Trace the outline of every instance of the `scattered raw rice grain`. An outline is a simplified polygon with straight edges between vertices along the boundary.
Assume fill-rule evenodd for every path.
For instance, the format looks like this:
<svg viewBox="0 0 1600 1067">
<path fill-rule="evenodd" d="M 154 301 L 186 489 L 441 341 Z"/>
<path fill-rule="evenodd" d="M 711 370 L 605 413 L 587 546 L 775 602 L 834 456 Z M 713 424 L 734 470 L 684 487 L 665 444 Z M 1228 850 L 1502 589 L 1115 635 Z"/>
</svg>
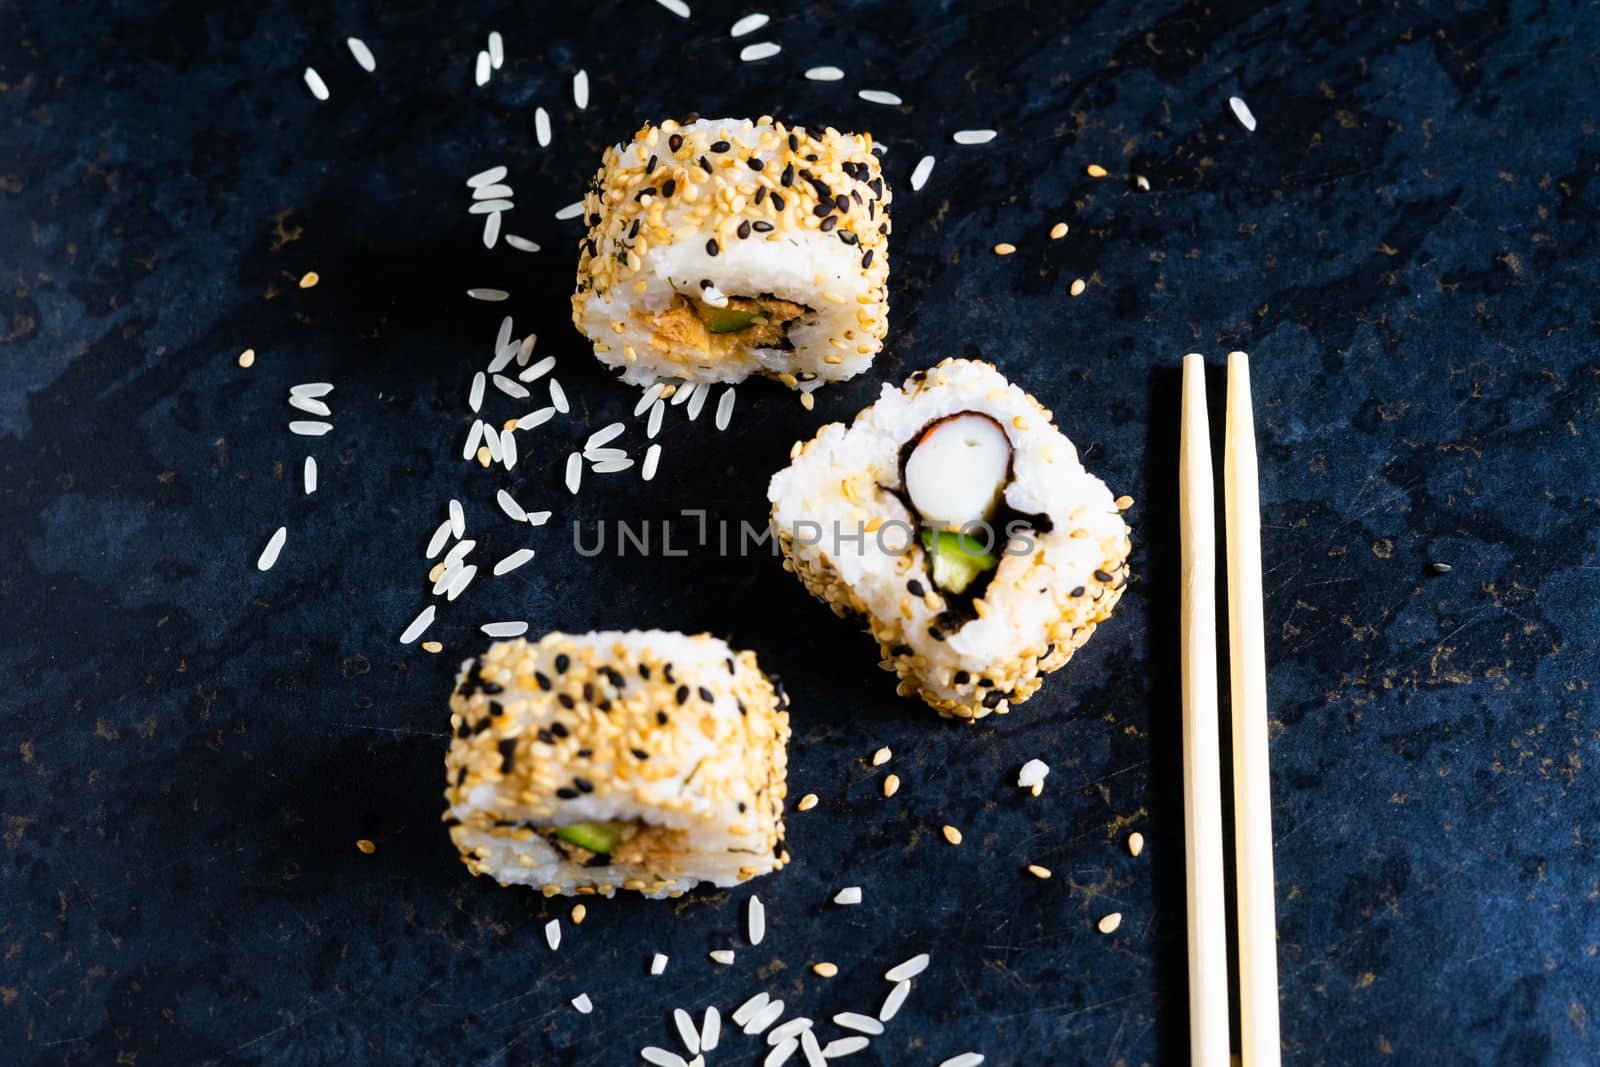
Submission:
<svg viewBox="0 0 1600 1067">
<path fill-rule="evenodd" d="M 493 384 L 505 394 L 515 399 L 525 399 L 532 395 L 530 391 L 519 382 L 503 374 L 497 374 L 493 376 Z"/>
<path fill-rule="evenodd" d="M 448 517 L 440 525 L 430 539 L 427 547 L 426 558 L 431 559 L 437 556 L 453 533 L 453 524 Z"/>
<path fill-rule="evenodd" d="M 551 142 L 551 126 L 549 114 L 543 107 L 538 107 L 535 113 L 535 133 L 537 143 L 542 147 L 547 147 Z M 559 219 L 563 217 L 559 212 L 556 217 Z"/>
<path fill-rule="evenodd" d="M 493 288 L 480 288 L 466 289 L 466 295 L 471 299 L 488 302 L 500 302 L 508 299 L 510 294 L 504 290 Z"/>
<path fill-rule="evenodd" d="M 807 1063 L 808 1067 L 826 1067 L 826 1061 L 814 1030 L 808 1029 L 801 1034 L 801 1047 Z"/>
<path fill-rule="evenodd" d="M 376 66 L 376 60 L 369 47 L 360 39 L 352 36 L 347 38 L 346 43 L 348 48 L 355 60 L 366 72 L 370 73 L 374 71 Z"/>
<path fill-rule="evenodd" d="M 911 989 L 911 983 L 909 979 L 901 979 L 886 997 L 878 1015 L 879 1020 L 885 1023 L 889 1022 L 898 1012 L 903 1005 Z"/>
<path fill-rule="evenodd" d="M 1016 248 L 1013 244 L 1002 242 L 994 245 L 993 252 L 999 256 L 1006 256 L 1016 253 Z"/>
<path fill-rule="evenodd" d="M 489 57 L 492 68 L 498 71 L 503 66 L 504 56 L 503 38 L 498 31 L 490 31 L 487 40 Z"/>
<path fill-rule="evenodd" d="M 679 386 L 672 395 L 670 402 L 672 406 L 681 406 L 693 397 L 698 388 L 698 384 L 691 382 Z"/>
<path fill-rule="evenodd" d="M 695 389 L 694 394 L 686 406 L 686 416 L 691 421 L 695 421 L 703 409 L 710 392 L 709 387 L 704 384 Z"/>
<path fill-rule="evenodd" d="M 602 475 L 622 472 L 632 468 L 635 464 L 634 460 L 626 458 L 609 458 L 595 463 L 592 469 L 594 473 Z"/>
<path fill-rule="evenodd" d="M 780 1043 L 771 1050 L 762 1062 L 762 1067 L 780 1067 L 788 1062 L 799 1048 L 799 1041 L 791 1038 Z"/>
<path fill-rule="evenodd" d="M 258 558 L 257 565 L 259 571 L 266 571 L 271 569 L 276 562 L 286 542 L 287 534 L 286 527 L 281 526 L 273 532 Z"/>
<path fill-rule="evenodd" d="M 666 402 L 658 398 L 652 405 L 647 423 L 647 438 L 653 439 L 660 431 L 665 414 Z"/>
<path fill-rule="evenodd" d="M 433 654 L 438 654 L 442 652 L 444 647 L 440 641 L 433 640 L 422 643 L 420 647 L 426 652 Z"/>
<path fill-rule="evenodd" d="M 530 332 L 519 345 L 515 357 L 519 367 L 523 367 L 527 365 L 537 341 L 537 335 Z"/>
<path fill-rule="evenodd" d="M 503 558 L 494 565 L 491 573 L 495 576 L 500 576 L 515 570 L 532 560 L 536 554 L 533 549 L 523 548 L 514 551 Z"/>
<path fill-rule="evenodd" d="M 688 1067 L 688 1063 L 680 1056 L 675 1053 L 653 1046 L 648 1046 L 640 1050 L 641 1058 L 657 1067 Z M 671 3 L 677 3 L 681 0 L 657 0 L 665 6 Z"/>
<path fill-rule="evenodd" d="M 900 784 L 900 779 L 898 775 L 894 774 L 890 774 L 884 779 L 882 787 L 883 794 L 886 798 L 894 796 L 898 791 Z"/>
<path fill-rule="evenodd" d="M 548 386 L 551 403 L 558 412 L 565 414 L 571 412 L 565 391 L 557 379 L 551 378 Z"/>
<path fill-rule="evenodd" d="M 525 383 L 531 383 L 546 374 L 556 366 L 557 358 L 553 355 L 542 358 L 518 374 L 518 379 Z"/>
<path fill-rule="evenodd" d="M 519 522 L 526 520 L 527 513 L 509 492 L 503 488 L 497 491 L 497 503 L 505 514 L 514 521 Z"/>
<path fill-rule="evenodd" d="M 485 248 L 493 249 L 499 239 L 503 214 L 500 210 L 489 213 L 485 221 L 482 236 L 482 241 Z"/>
<path fill-rule="evenodd" d="M 841 1058 L 866 1049 L 870 1043 L 869 1038 L 862 1036 L 852 1036 L 832 1040 L 820 1050 L 825 1059 Z"/>
<path fill-rule="evenodd" d="M 680 18 L 689 19 L 691 12 L 689 5 L 682 0 L 655 0 L 659 5 Z"/>
<path fill-rule="evenodd" d="M 910 184 L 913 191 L 921 190 L 931 174 L 935 164 L 935 157 L 931 155 L 924 155 L 917 163 L 910 178 Z"/>
<path fill-rule="evenodd" d="M 476 414 L 481 408 L 487 376 L 480 370 L 474 374 L 469 390 L 469 408 Z"/>
<path fill-rule="evenodd" d="M 858 97 L 866 102 L 890 106 L 898 106 L 903 102 L 899 96 L 891 92 L 881 90 L 865 89 L 858 92 Z"/>
<path fill-rule="evenodd" d="M 736 399 L 735 387 L 729 386 L 723 392 L 719 399 L 714 420 L 715 428 L 719 431 L 724 431 L 729 426 Z"/>
<path fill-rule="evenodd" d="M 600 447 L 602 448 L 585 449 L 583 453 L 587 460 L 596 465 L 603 462 L 627 458 L 628 454 L 625 449 L 616 447 Z"/>
<path fill-rule="evenodd" d="M 1016 784 L 1023 788 L 1030 788 L 1037 783 L 1042 782 L 1049 773 L 1049 765 L 1036 758 L 1032 758 L 1023 765 L 1019 771 Z"/>
<path fill-rule="evenodd" d="M 926 953 L 920 953 L 906 960 L 887 971 L 884 976 L 887 981 L 898 983 L 916 977 L 925 971 L 930 961 L 930 956 Z"/>
<path fill-rule="evenodd" d="M 834 903 L 843 906 L 859 904 L 862 899 L 862 892 L 859 886 L 849 886 L 841 889 L 833 898 Z"/>
<path fill-rule="evenodd" d="M 884 1033 L 885 1028 L 879 1020 L 870 1016 L 855 1012 L 841 1012 L 833 1016 L 832 1020 L 836 1025 L 870 1035 L 879 1035 Z"/>
<path fill-rule="evenodd" d="M 546 923 L 544 928 L 545 938 L 552 952 L 558 949 L 561 941 L 561 929 L 559 920 L 551 919 Z"/>
<path fill-rule="evenodd" d="M 537 253 L 541 247 L 535 242 L 515 234 L 508 234 L 504 236 L 505 243 L 518 251 L 529 253 Z"/>
<path fill-rule="evenodd" d="M 1129 835 L 1127 842 L 1127 847 L 1131 856 L 1138 857 L 1142 852 L 1144 848 L 1144 837 L 1141 832 L 1135 831 Z"/>
<path fill-rule="evenodd" d="M 303 472 L 303 488 L 305 495 L 310 495 L 316 492 L 318 485 L 318 469 L 315 457 L 307 456 L 304 461 Z"/>
<path fill-rule="evenodd" d="M 819 798 L 815 793 L 808 793 L 801 797 L 797 804 L 798 811 L 807 811 L 816 806 Z"/>
<path fill-rule="evenodd" d="M 314 415 L 326 417 L 331 415 L 331 409 L 324 403 L 316 399 L 291 394 L 288 399 L 289 406 Z"/>
<path fill-rule="evenodd" d="M 485 424 L 480 420 L 475 419 L 462 452 L 462 459 L 471 459 L 476 453 L 480 445 L 485 428 Z"/>
<path fill-rule="evenodd" d="M 476 546 L 476 540 L 468 539 L 459 542 L 447 553 L 443 561 L 446 566 L 461 563 L 465 558 Z"/>
<path fill-rule="evenodd" d="M 415 641 L 434 621 L 436 610 L 434 605 L 429 604 L 419 613 L 403 632 L 400 638 L 401 644 L 409 644 Z"/>
<path fill-rule="evenodd" d="M 782 49 L 778 44 L 771 42 L 759 42 L 741 48 L 740 57 L 741 62 L 754 62 L 770 58 L 779 54 Z"/>
<path fill-rule="evenodd" d="M 475 84 L 479 87 L 486 85 L 490 77 L 491 66 L 490 57 L 487 51 L 480 50 L 476 57 L 474 78 Z"/>
<path fill-rule="evenodd" d="M 241 353 L 238 358 L 238 365 L 242 368 L 247 369 L 253 366 L 256 356 L 254 348 L 248 348 Z"/>
<path fill-rule="evenodd" d="M 1254 132 L 1257 127 L 1256 119 L 1247 104 L 1241 97 L 1231 96 L 1228 101 L 1233 113 L 1242 126 L 1249 132 Z"/>
<path fill-rule="evenodd" d="M 691 1016 L 683 1008 L 674 1008 L 673 1013 L 673 1019 L 679 1038 L 692 1057 L 700 1052 L 699 1032 Z"/>
<path fill-rule="evenodd" d="M 827 82 L 841 80 L 844 76 L 844 71 L 834 66 L 820 66 L 807 69 L 804 75 L 808 80 Z"/>
<path fill-rule="evenodd" d="M 1092 178 L 1103 178 L 1107 176 L 1108 172 L 1104 167 L 1097 164 L 1089 164 L 1086 169 L 1087 175 Z"/>
<path fill-rule="evenodd" d="M 1430 572 L 1436 574 L 1443 574 L 1452 573 L 1453 567 L 1448 563 L 1436 561 L 1431 563 L 1427 566 Z"/>
<path fill-rule="evenodd" d="M 1046 880 L 1052 877 L 1052 873 L 1050 869 L 1037 864 L 1029 864 L 1026 869 L 1029 873 L 1042 880 Z"/>
<path fill-rule="evenodd" d="M 589 79 L 586 70 L 580 69 L 573 77 L 572 89 L 574 102 L 578 109 L 583 110 L 587 108 L 589 100 Z"/>
<path fill-rule="evenodd" d="M 649 969 L 649 973 L 654 976 L 659 976 L 665 972 L 670 957 L 660 953 L 653 953 Z"/>
<path fill-rule="evenodd" d="M 553 512 L 548 510 L 529 513 L 527 522 L 532 526 L 537 527 L 544 525 L 551 517 Z"/>
<path fill-rule="evenodd" d="M 744 1002 L 730 1014 L 730 1019 L 737 1025 L 744 1026 L 758 1013 L 765 1008 L 771 998 L 766 992 L 759 992 Z"/>
<path fill-rule="evenodd" d="M 1101 918 L 1097 924 L 1098 931 L 1104 934 L 1109 934 L 1113 933 L 1120 927 L 1123 915 L 1119 912 L 1112 912 Z"/>
<path fill-rule="evenodd" d="M 483 215 L 507 211 L 515 207 L 511 200 L 503 198 L 479 199 L 468 208 L 469 215 Z"/>
<path fill-rule="evenodd" d="M 480 628 L 485 635 L 494 638 L 508 638 L 520 636 L 526 633 L 529 627 L 526 621 L 504 621 L 484 624 Z"/>
<path fill-rule="evenodd" d="M 583 459 L 580 453 L 574 452 L 569 455 L 566 466 L 565 475 L 565 483 L 570 493 L 575 495 L 578 491 L 580 486 L 583 468 Z"/>
<path fill-rule="evenodd" d="M 747 910 L 748 937 L 752 946 L 759 945 L 765 937 L 766 923 L 764 907 L 758 895 L 753 894 L 749 900 Z"/>
<path fill-rule="evenodd" d="M 992 141 L 997 135 L 997 131 L 990 129 L 968 129 L 956 131 L 951 137 L 954 142 L 961 145 L 981 145 Z"/>
<path fill-rule="evenodd" d="M 632 413 L 633 417 L 638 417 L 644 414 L 660 396 L 665 388 L 665 383 L 658 381 L 645 390 L 640 400 L 635 406 Z"/>
<path fill-rule="evenodd" d="M 732 26 L 730 30 L 730 36 L 737 38 L 753 32 L 767 25 L 770 20 L 769 16 L 763 13 L 754 13 L 740 18 Z"/>
<path fill-rule="evenodd" d="M 1069 292 L 1072 297 L 1077 297 L 1083 294 L 1086 289 L 1086 282 L 1081 278 L 1077 278 L 1070 284 Z"/>
<path fill-rule="evenodd" d="M 721 1016 L 719 1010 L 714 1006 L 708 1006 L 704 1014 L 700 1034 L 700 1046 L 701 1052 L 707 1052 L 715 1050 L 719 1043 L 721 1030 Z"/>
<path fill-rule="evenodd" d="M 458 539 L 463 537 L 465 532 L 464 508 L 457 499 L 451 498 L 448 503 L 448 511 L 453 535 Z"/>
<path fill-rule="evenodd" d="M 330 97 L 330 93 L 326 84 L 318 72 L 313 67 L 306 67 L 303 76 L 305 83 L 312 94 L 318 101 L 327 101 Z"/>
<path fill-rule="evenodd" d="M 984 1062 L 985 1058 L 981 1053 L 967 1052 L 944 1060 L 938 1067 L 978 1067 Z"/>
<path fill-rule="evenodd" d="M 714 950 L 709 953 L 709 957 L 716 963 L 726 965 L 731 965 L 735 959 L 735 953 L 731 950 L 721 949 L 723 950 Z"/>
<path fill-rule="evenodd" d="M 652 481 L 657 472 L 662 451 L 660 443 L 652 443 L 647 450 L 642 468 L 642 481 Z"/>
<path fill-rule="evenodd" d="M 589 436 L 585 443 L 585 452 L 606 444 L 621 435 L 625 429 L 625 425 L 619 421 L 614 421 Z"/>
<path fill-rule="evenodd" d="M 1054 240 L 1058 240 L 1066 236 L 1069 231 L 1069 227 L 1067 223 L 1063 222 L 1056 222 L 1049 232 L 1050 239 Z"/>
<path fill-rule="evenodd" d="M 480 172 L 467 179 L 468 187 L 476 189 L 501 182 L 508 175 L 508 168 L 503 165 L 496 165 Z"/>
<path fill-rule="evenodd" d="M 951 845 L 960 845 L 963 840 L 963 836 L 960 830 L 953 825 L 945 824 L 942 829 L 943 836 Z"/>
<path fill-rule="evenodd" d="M 754 1015 L 743 1028 L 745 1034 L 753 1036 L 762 1034 L 782 1016 L 785 1003 L 781 1000 L 775 1000 L 768 1003 Z"/>
<path fill-rule="evenodd" d="M 838 972 L 838 967 L 834 963 L 826 961 L 821 961 L 812 966 L 812 971 L 819 976 L 825 978 L 831 978 L 837 976 Z"/>
<path fill-rule="evenodd" d="M 333 428 L 331 423 L 319 421 L 303 420 L 289 422 L 288 427 L 291 433 L 303 436 L 323 436 Z"/>
<path fill-rule="evenodd" d="M 587 1015 L 591 1013 L 593 1009 L 592 1001 L 587 994 L 581 994 L 571 1000 L 571 1004 L 579 1013 Z"/>
<path fill-rule="evenodd" d="M 775 1027 L 765 1035 L 768 1046 L 778 1046 L 791 1039 L 797 1038 L 800 1034 L 812 1028 L 813 1022 L 809 1017 L 797 1017 Z"/>
<path fill-rule="evenodd" d="M 357 840 L 355 844 L 358 850 L 364 854 L 370 855 L 376 852 L 376 845 L 369 839 L 362 838 Z"/>
<path fill-rule="evenodd" d="M 883 746 L 874 752 L 871 758 L 871 765 L 875 767 L 880 766 L 888 762 L 892 757 L 892 750 L 887 746 Z"/>
<path fill-rule="evenodd" d="M 335 387 L 331 383 L 321 382 L 309 382 L 294 385 L 290 387 L 290 395 L 314 398 L 320 398 L 333 392 Z"/>
</svg>

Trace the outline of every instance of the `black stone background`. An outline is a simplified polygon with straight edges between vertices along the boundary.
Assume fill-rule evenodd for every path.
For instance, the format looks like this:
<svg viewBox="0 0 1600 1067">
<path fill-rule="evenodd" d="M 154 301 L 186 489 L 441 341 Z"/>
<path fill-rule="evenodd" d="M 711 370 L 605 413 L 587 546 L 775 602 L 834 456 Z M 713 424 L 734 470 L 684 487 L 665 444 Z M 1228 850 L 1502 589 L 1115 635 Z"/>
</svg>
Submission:
<svg viewBox="0 0 1600 1067">
<path fill-rule="evenodd" d="M 1597 535 L 1597 11 L 1592 4 L 771 4 L 772 26 L 737 43 L 726 32 L 741 9 L 697 0 L 687 23 L 654 4 L 175 3 L 0 4 L 0 667 L 3 671 L 0 1047 L 23 1063 L 613 1063 L 671 1039 L 670 1008 L 730 1007 L 763 988 L 816 1019 L 879 1002 L 883 967 L 924 948 L 935 960 L 890 1032 L 852 1062 L 929 1063 L 974 1047 L 998 1064 L 1181 1062 L 1186 1036 L 1175 621 L 1176 366 L 1184 351 L 1253 353 L 1261 446 L 1284 1044 L 1292 1063 L 1581 1063 L 1595 1058 L 1600 941 L 1595 712 Z M 1113 490 L 1134 495 L 1134 582 L 1117 615 L 1039 696 L 1009 716 L 962 728 L 896 697 L 866 638 L 822 609 L 770 558 L 579 559 L 566 524 L 705 508 L 717 519 L 761 521 L 766 481 L 795 440 L 868 404 L 880 386 L 947 355 L 985 356 L 1042 399 Z M 794 697 L 791 796 L 817 791 L 819 807 L 789 818 L 794 864 L 757 884 L 771 918 L 765 945 L 742 944 L 744 890 L 597 903 L 552 956 L 540 928 L 568 906 L 466 877 L 438 823 L 449 676 L 496 618 L 529 618 L 536 629 L 656 625 L 725 635 L 786 677 Z M 872 130 L 895 188 L 891 338 L 877 367 L 804 412 L 780 387 L 748 383 L 727 435 L 671 414 L 659 479 L 594 478 L 575 501 L 559 486 L 564 452 L 634 402 L 589 359 L 566 318 L 577 229 L 551 213 L 579 195 L 605 144 L 648 120 L 695 110 Z M 524 438 L 524 462 L 509 478 L 460 461 L 468 381 L 507 310 L 557 355 L 576 413 Z M 538 560 L 441 610 L 438 657 L 395 641 L 427 596 L 422 548 L 451 495 L 463 499 L 485 563 L 526 542 Z M 497 161 L 510 165 L 517 205 L 506 227 L 543 243 L 540 255 L 482 248 L 462 180 Z M 336 432 L 316 442 L 288 435 L 288 385 L 333 380 Z M 558 520 L 519 534 L 492 504 L 502 484 Z M 476 91 L 471 62 L 491 28 L 506 35 L 508 65 Z M 1011 784 L 1031 756 L 1054 766 L 1041 799 Z M 269 531 L 286 522 L 291 537 L 276 570 L 253 569 Z M 951 131 L 993 124 L 1001 136 L 984 148 L 951 145 Z M 741 65 L 738 47 L 767 38 L 785 47 L 778 59 Z M 568 80 L 581 65 L 594 81 L 591 108 L 574 110 Z M 714 1062 L 758 1062 L 756 1042 L 729 1038 Z M 806 83 L 801 70 L 828 62 L 849 72 L 840 84 Z M 552 110 L 555 143 L 533 144 L 533 107 Z M 466 301 L 469 284 L 511 289 L 505 306 Z M 369 76 L 344 51 L 350 33 L 378 54 Z M 298 491 L 306 452 L 322 462 L 321 492 Z M 906 178 L 924 151 L 940 161 L 921 193 Z M 318 104 L 299 81 L 311 63 L 334 93 Z M 1247 135 L 1227 110 L 1236 92 L 1261 123 Z M 858 101 L 866 86 L 899 91 L 898 109 Z M 849 882 L 865 887 L 860 908 L 826 903 Z M 652 951 L 673 957 L 665 977 L 645 976 Z M 731 969 L 706 960 L 722 944 L 740 949 Z M 1094 929 L 1111 909 L 1126 917 L 1113 937 Z M 864 760 L 882 743 L 896 758 L 876 772 Z M 585 990 L 598 1007 L 583 1018 L 566 1001 Z"/>
</svg>

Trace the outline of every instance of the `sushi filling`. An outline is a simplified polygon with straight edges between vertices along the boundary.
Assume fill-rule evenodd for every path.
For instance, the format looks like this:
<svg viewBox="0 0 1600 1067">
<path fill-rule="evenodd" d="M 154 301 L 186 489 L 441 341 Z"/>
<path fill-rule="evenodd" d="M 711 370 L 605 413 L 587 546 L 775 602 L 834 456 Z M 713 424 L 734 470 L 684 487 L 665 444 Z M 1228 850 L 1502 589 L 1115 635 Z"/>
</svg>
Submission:
<svg viewBox="0 0 1600 1067">
<path fill-rule="evenodd" d="M 989 538 L 962 535 L 963 528 L 991 521 L 1000 508 L 1003 492 L 1011 477 L 1012 446 L 1003 428 L 992 417 L 976 412 L 961 412 L 935 421 L 922 431 L 905 455 L 902 478 L 907 499 L 924 526 L 919 539 L 930 562 L 930 575 L 936 587 L 949 594 L 966 594 L 979 579 L 991 574 L 998 567 L 998 534 L 991 530 Z"/>
<path fill-rule="evenodd" d="M 708 352 L 720 352 L 740 346 L 755 348 L 784 349 L 791 347 L 787 334 L 789 325 L 811 310 L 804 305 L 764 294 L 757 298 L 728 297 L 722 306 L 715 306 L 698 299 L 679 295 L 668 309 L 651 317 L 648 324 L 663 341 Z"/>
<path fill-rule="evenodd" d="M 676 840 L 682 833 L 636 820 L 580 822 L 542 829 L 546 838 L 567 861 L 583 866 L 604 866 L 614 862 L 642 864 L 653 854 L 677 848 Z"/>
</svg>

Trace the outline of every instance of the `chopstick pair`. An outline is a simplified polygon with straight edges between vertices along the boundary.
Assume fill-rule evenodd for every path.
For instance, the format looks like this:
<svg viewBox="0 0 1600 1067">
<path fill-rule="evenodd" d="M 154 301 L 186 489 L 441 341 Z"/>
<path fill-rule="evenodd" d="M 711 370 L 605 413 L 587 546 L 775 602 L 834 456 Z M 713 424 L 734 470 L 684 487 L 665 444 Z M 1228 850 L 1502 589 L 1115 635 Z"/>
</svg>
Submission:
<svg viewBox="0 0 1600 1067">
<path fill-rule="evenodd" d="M 1258 485 L 1248 355 L 1235 351 L 1228 356 L 1223 474 L 1228 595 L 1235 849 L 1242 1067 L 1276 1067 L 1280 1062 L 1279 1018 Z M 1212 464 L 1202 356 L 1190 353 L 1183 359 L 1180 457 L 1182 694 L 1191 1062 L 1198 1067 L 1229 1067 L 1229 1015 L 1216 642 L 1216 546 Z"/>
</svg>

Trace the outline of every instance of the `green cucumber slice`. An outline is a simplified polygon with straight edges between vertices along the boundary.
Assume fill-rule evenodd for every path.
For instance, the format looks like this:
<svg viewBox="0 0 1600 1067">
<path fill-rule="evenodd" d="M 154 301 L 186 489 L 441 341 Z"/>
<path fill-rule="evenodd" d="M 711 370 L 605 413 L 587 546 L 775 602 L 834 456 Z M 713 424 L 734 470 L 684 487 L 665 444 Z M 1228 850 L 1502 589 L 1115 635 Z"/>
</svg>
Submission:
<svg viewBox="0 0 1600 1067">
<path fill-rule="evenodd" d="M 553 830 L 557 837 L 567 842 L 596 853 L 609 854 L 621 843 L 628 823 L 606 821 L 602 822 L 581 822 L 557 827 Z"/>
<path fill-rule="evenodd" d="M 921 534 L 921 541 L 931 563 L 931 576 L 935 585 L 946 592 L 961 594 L 980 575 L 998 566 L 998 557 L 991 552 L 985 550 L 975 541 L 954 532 L 924 530 Z"/>
<path fill-rule="evenodd" d="M 759 311 L 747 311 L 730 308 L 719 308 L 701 304 L 695 309 L 710 333 L 717 334 L 741 331 L 768 322 L 767 317 Z"/>
</svg>

